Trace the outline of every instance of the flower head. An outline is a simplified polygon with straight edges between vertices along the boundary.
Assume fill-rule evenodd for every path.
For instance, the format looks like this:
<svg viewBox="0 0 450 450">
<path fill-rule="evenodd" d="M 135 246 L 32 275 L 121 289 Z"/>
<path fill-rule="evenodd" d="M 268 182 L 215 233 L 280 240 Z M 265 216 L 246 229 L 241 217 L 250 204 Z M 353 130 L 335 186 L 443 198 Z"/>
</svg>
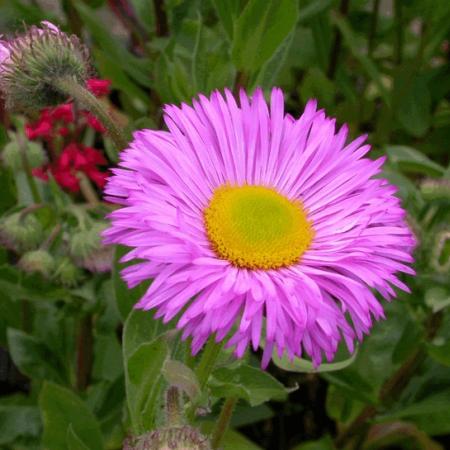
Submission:
<svg viewBox="0 0 450 450">
<path fill-rule="evenodd" d="M 169 131 L 144 130 L 136 133 L 130 147 L 122 153 L 120 167 L 115 170 L 106 187 L 107 199 L 123 206 L 111 214 L 112 225 L 104 234 L 106 242 L 133 247 L 124 260 L 138 259 L 144 261 L 124 269 L 123 275 L 131 288 L 149 278 L 155 279 L 136 307 L 145 310 L 157 308 L 156 316 L 168 321 L 180 314 L 177 326 L 183 329 L 183 337 L 192 336 L 193 353 L 199 351 L 209 336 L 215 334 L 218 342 L 231 333 L 227 346 L 234 346 L 236 355 L 240 358 L 250 344 L 256 349 L 264 342 L 263 366 L 267 365 L 274 349 L 292 358 L 306 352 L 317 366 L 323 359 L 332 360 L 342 337 L 352 353 L 355 337 L 360 339 L 370 330 L 373 320 L 384 317 L 383 308 L 372 291 L 378 291 L 387 301 L 396 296 L 392 286 L 408 291 L 407 287 L 398 277 L 398 272 L 415 273 L 410 267 L 414 239 L 404 219 L 405 214 L 395 193 L 396 189 L 379 175 L 384 158 L 373 160 L 364 157 L 370 149 L 363 136 L 347 144 L 348 129 L 345 125 L 336 131 L 335 120 L 328 118 L 311 100 L 298 120 L 285 112 L 282 90 L 274 88 L 269 107 L 259 89 L 250 98 L 241 90 L 239 105 L 229 91 L 213 93 L 210 98 L 200 95 L 193 105 L 165 106 L 165 121 Z"/>
<path fill-rule="evenodd" d="M 0 89 L 5 97 L 6 105 L 12 109 L 36 109 L 64 102 L 68 97 L 55 86 L 55 79 L 60 78 L 71 78 L 81 84 L 85 83 L 89 75 L 88 52 L 86 48 L 75 35 L 68 36 L 57 27 L 49 22 L 43 21 L 40 27 L 33 26 L 25 33 L 12 40 L 0 42 Z"/>
</svg>

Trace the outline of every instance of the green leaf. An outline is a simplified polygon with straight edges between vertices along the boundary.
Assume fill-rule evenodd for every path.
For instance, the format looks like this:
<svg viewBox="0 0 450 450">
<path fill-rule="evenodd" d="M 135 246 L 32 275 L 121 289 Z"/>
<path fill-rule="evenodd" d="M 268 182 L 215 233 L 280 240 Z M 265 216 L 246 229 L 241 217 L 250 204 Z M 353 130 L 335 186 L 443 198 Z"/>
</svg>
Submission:
<svg viewBox="0 0 450 450">
<path fill-rule="evenodd" d="M 234 35 L 232 47 L 232 59 L 238 69 L 246 73 L 254 73 L 271 57 L 289 34 L 296 24 L 298 16 L 298 6 L 296 0 L 267 0 L 263 2 L 259 0 L 249 0 L 244 10 L 235 23 Z"/>
<path fill-rule="evenodd" d="M 166 361 L 170 354 L 166 336 L 163 335 L 150 342 L 141 344 L 131 355 L 128 359 L 125 356 L 126 374 L 126 386 L 128 406 L 133 427 L 136 433 L 141 433 L 154 428 L 158 413 L 161 409 L 162 405 L 162 395 L 165 384 L 162 374 L 162 369 Z"/>
<path fill-rule="evenodd" d="M 447 290 L 442 287 L 438 286 L 428 288 L 425 292 L 425 304 L 432 309 L 433 313 L 435 313 L 444 309 L 448 306 L 450 306 L 450 294 Z"/>
<path fill-rule="evenodd" d="M 229 428 L 225 431 L 224 437 L 221 443 L 221 450 L 262 450 L 262 448 L 252 442 L 239 432 Z M 206 435 L 210 434 L 213 430 L 215 426 L 215 422 L 206 421 L 202 421 L 201 425 L 201 431 Z"/>
<path fill-rule="evenodd" d="M 349 23 L 342 15 L 336 13 L 331 16 L 331 21 L 335 24 L 341 33 L 346 44 L 354 57 L 358 60 L 366 74 L 370 77 L 377 88 L 386 105 L 390 106 L 390 96 L 388 91 L 384 84 L 380 73 L 375 63 L 365 54 L 361 50 L 356 36 Z"/>
<path fill-rule="evenodd" d="M 445 170 L 443 167 L 429 159 L 428 157 L 419 151 L 411 147 L 398 145 L 390 145 L 386 147 L 386 152 L 391 162 L 397 165 L 402 170 L 406 172 L 420 173 L 431 176 L 438 177 L 442 176 Z"/>
<path fill-rule="evenodd" d="M 15 364 L 23 374 L 28 375 L 30 378 L 42 380 L 51 380 L 63 383 L 65 378 L 61 375 L 63 371 L 58 360 L 46 345 L 35 337 L 27 334 L 20 330 L 9 328 L 7 332 L 8 345 L 11 356 Z"/>
<path fill-rule="evenodd" d="M 74 431 L 72 424 L 68 426 L 67 433 L 67 446 L 69 450 L 89 450 L 89 447 L 87 447 Z"/>
<path fill-rule="evenodd" d="M 437 435 L 450 433 L 450 390 L 447 390 L 436 393 L 410 405 L 406 406 L 380 417 L 378 421 L 405 419 L 414 423 L 422 430 L 431 435 Z"/>
<path fill-rule="evenodd" d="M 114 265 L 112 272 L 112 279 L 113 283 L 115 300 L 122 319 L 125 320 L 128 316 L 133 307 L 145 293 L 148 288 L 149 283 L 143 283 L 130 290 L 121 277 L 120 272 L 121 270 L 135 263 L 136 262 L 120 263 L 119 261 L 130 249 L 123 246 L 116 246 L 115 251 Z"/>
<path fill-rule="evenodd" d="M 248 365 L 242 365 L 234 369 L 226 368 L 219 368 L 214 371 L 212 377 L 208 383 L 214 396 L 219 397 L 236 397 L 244 399 L 252 406 L 257 406 L 269 400 L 273 400 L 282 401 L 286 400 L 288 391 L 279 381 L 266 372 Z"/>
<path fill-rule="evenodd" d="M 127 51 L 125 47 L 113 36 L 106 26 L 103 25 L 104 21 L 100 20 L 97 13 L 85 3 L 77 1 L 74 5 L 83 21 L 84 26 L 89 30 L 98 46 L 102 49 L 102 51 L 110 57 L 136 82 L 146 87 L 151 87 L 149 61 L 138 57 Z"/>
<path fill-rule="evenodd" d="M 213 0 L 213 4 L 215 8 L 221 22 L 226 32 L 229 39 L 232 40 L 233 36 L 233 30 L 234 24 L 238 16 L 239 12 L 240 4 L 240 0 Z"/>
<path fill-rule="evenodd" d="M 296 357 L 292 362 L 285 354 L 281 359 L 276 352 L 273 353 L 272 358 L 274 364 L 284 370 L 292 372 L 309 373 L 321 373 L 341 370 L 351 365 L 356 358 L 358 351 L 357 348 L 350 357 L 344 360 L 333 363 L 322 363 L 319 367 L 315 368 L 309 360 Z"/>
<path fill-rule="evenodd" d="M 425 78 L 415 77 L 412 81 L 410 87 L 400 99 L 397 111 L 397 118 L 405 130 L 414 137 L 421 137 L 425 135 L 430 126 L 432 117 L 431 114 L 431 97 Z"/>
<path fill-rule="evenodd" d="M 173 360 L 167 360 L 163 366 L 162 373 L 168 384 L 178 387 L 180 389 L 189 397 L 191 401 L 196 399 L 201 393 L 199 382 L 194 371 L 184 364 L 179 361 Z"/>
<path fill-rule="evenodd" d="M 14 441 L 20 437 L 37 437 L 41 431 L 41 422 L 38 408 L 34 406 L 16 405 L 0 405 L 0 445 L 5 445 Z"/>
<path fill-rule="evenodd" d="M 73 392 L 63 387 L 50 382 L 45 382 L 41 391 L 39 398 L 39 403 L 44 424 L 43 445 L 48 450 L 69 450 L 77 447 L 70 447 L 67 439 L 69 427 L 72 427 L 73 431 L 81 442 L 90 450 L 99 450 L 103 449 L 103 441 L 99 423 L 95 417 L 83 401 Z"/>
<path fill-rule="evenodd" d="M 371 385 L 355 371 L 347 370 L 339 372 L 335 375 L 334 373 L 328 372 L 323 373 L 322 376 L 324 378 L 330 383 L 334 384 L 338 388 L 350 397 L 357 400 L 371 404 L 376 404 L 377 399 Z"/>
<path fill-rule="evenodd" d="M 298 20 L 300 24 L 305 23 L 318 14 L 322 13 L 326 10 L 332 6 L 333 0 L 312 0 L 306 5 L 304 7 L 301 1 L 299 16 Z"/>
<path fill-rule="evenodd" d="M 154 318 L 154 314 L 150 311 L 132 310 L 127 319 L 124 325 L 123 334 L 123 351 L 124 355 L 127 360 L 141 344 L 150 342 L 168 329 L 161 321 Z"/>
<path fill-rule="evenodd" d="M 335 448 L 332 439 L 328 436 L 326 436 L 318 440 L 304 442 L 292 448 L 291 450 L 334 450 Z"/>
<path fill-rule="evenodd" d="M 427 344 L 427 351 L 429 356 L 439 363 L 447 367 L 450 367 L 450 340 L 440 345 L 436 344 Z"/>
</svg>

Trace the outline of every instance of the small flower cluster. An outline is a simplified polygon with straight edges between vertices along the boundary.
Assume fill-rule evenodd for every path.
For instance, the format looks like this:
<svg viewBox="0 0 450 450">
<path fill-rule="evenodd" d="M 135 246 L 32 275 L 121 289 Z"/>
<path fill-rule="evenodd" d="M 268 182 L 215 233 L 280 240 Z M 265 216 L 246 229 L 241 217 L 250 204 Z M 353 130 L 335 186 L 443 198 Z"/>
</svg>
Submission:
<svg viewBox="0 0 450 450">
<path fill-rule="evenodd" d="M 97 187 L 103 188 L 108 175 L 106 171 L 102 171 L 98 168 L 107 164 L 106 159 L 100 151 L 79 142 L 81 136 L 86 129 L 90 128 L 99 133 L 105 133 L 103 125 L 89 112 L 84 110 L 77 111 L 73 103 L 66 103 L 52 108 L 46 108 L 42 110 L 37 120 L 26 124 L 25 131 L 28 139 L 33 140 L 40 139 L 44 141 L 49 151 L 51 162 L 34 170 L 33 174 L 42 180 L 48 180 L 49 171 L 60 186 L 72 192 L 78 192 L 80 188 L 80 181 L 77 174 L 82 171 Z M 110 81 L 92 78 L 87 81 L 87 86 L 92 93 L 97 96 L 104 96 L 109 93 Z"/>
</svg>

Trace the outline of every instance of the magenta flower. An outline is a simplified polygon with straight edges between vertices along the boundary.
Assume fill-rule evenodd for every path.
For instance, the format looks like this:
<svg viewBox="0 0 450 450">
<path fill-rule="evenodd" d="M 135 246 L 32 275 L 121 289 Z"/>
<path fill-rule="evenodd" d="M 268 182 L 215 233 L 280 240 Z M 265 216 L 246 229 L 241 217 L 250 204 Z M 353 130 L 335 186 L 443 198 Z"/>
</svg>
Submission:
<svg viewBox="0 0 450 450">
<path fill-rule="evenodd" d="M 130 288 L 150 278 L 155 280 L 135 308 L 146 310 L 157 308 L 156 316 L 168 321 L 180 314 L 177 326 L 183 329 L 183 338 L 192 336 L 192 351 L 197 353 L 210 335 L 215 334 L 218 342 L 231 334 L 228 344 L 240 358 L 250 343 L 255 350 L 264 341 L 263 367 L 267 365 L 275 348 L 280 356 L 285 352 L 291 358 L 307 353 L 318 366 L 324 357 L 332 361 L 342 336 L 352 353 L 355 337 L 361 339 L 371 328 L 373 319 L 384 318 L 383 309 L 372 291 L 377 290 L 387 301 L 396 296 L 392 286 L 408 291 L 407 286 L 396 276 L 400 272 L 415 274 L 407 264 L 413 261 L 411 254 L 415 241 L 404 220 L 405 213 L 394 194 L 396 189 L 384 179 L 378 177 L 384 158 L 373 160 L 363 157 L 369 150 L 364 136 L 346 144 L 348 130 L 345 125 L 336 132 L 334 119 L 329 118 L 310 100 L 299 120 L 285 113 L 282 90 L 274 88 L 268 106 L 260 89 L 250 98 L 241 90 L 239 106 L 229 91 L 213 93 L 209 99 L 201 94 L 192 106 L 165 106 L 167 131 L 142 130 L 136 133 L 129 149 L 122 153 L 120 166 L 106 184 L 107 199 L 123 206 L 111 214 L 112 225 L 104 234 L 106 242 L 122 244 L 133 248 L 123 260 L 142 260 L 122 272 Z"/>
</svg>

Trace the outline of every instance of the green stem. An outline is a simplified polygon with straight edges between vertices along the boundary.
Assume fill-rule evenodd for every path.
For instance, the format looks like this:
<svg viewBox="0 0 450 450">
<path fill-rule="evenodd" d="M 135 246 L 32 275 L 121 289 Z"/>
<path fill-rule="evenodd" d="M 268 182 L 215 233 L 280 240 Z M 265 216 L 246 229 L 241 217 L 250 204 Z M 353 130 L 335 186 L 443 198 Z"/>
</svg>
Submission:
<svg viewBox="0 0 450 450">
<path fill-rule="evenodd" d="M 178 388 L 174 386 L 170 386 L 166 392 L 166 425 L 170 427 L 176 427 L 182 425 L 182 412 L 180 404 L 180 393 Z"/>
<path fill-rule="evenodd" d="M 402 4 L 402 0 L 394 0 L 394 5 L 395 27 L 395 61 L 398 65 L 402 63 L 403 45 L 403 25 Z"/>
<path fill-rule="evenodd" d="M 93 204 L 94 205 L 99 203 L 99 199 L 90 181 L 86 175 L 82 172 L 77 172 L 77 176 L 79 180 L 80 189 L 84 197 L 89 204 Z"/>
<path fill-rule="evenodd" d="M 369 31 L 368 40 L 368 56 L 371 57 L 373 53 L 375 46 L 375 37 L 378 23 L 378 19 L 380 6 L 380 0 L 375 0 L 373 6 Z"/>
<path fill-rule="evenodd" d="M 101 102 L 90 92 L 84 87 L 79 84 L 75 79 L 67 77 L 68 78 L 60 78 L 55 80 L 55 85 L 60 91 L 65 93 L 70 96 L 81 104 L 99 119 L 100 121 L 105 127 L 118 149 L 121 150 L 128 146 L 128 141 L 123 131 L 119 129 L 114 121 Z"/>
<path fill-rule="evenodd" d="M 196 372 L 199 381 L 200 387 L 203 390 L 215 365 L 217 359 L 219 355 L 223 345 L 222 343 L 217 344 L 214 339 L 214 337 L 211 337 L 206 345 L 199 363 Z"/>
<path fill-rule="evenodd" d="M 214 450 L 218 449 L 228 428 L 233 412 L 235 406 L 237 402 L 237 398 L 228 398 L 225 402 L 223 406 L 214 430 L 212 434 L 211 443 L 212 449 Z"/>
<path fill-rule="evenodd" d="M 330 80 L 333 80 L 335 76 L 338 64 L 339 55 L 341 50 L 342 44 L 342 35 L 339 29 L 336 28 L 333 42 L 330 54 L 330 60 L 327 72 L 327 75 Z M 340 15 L 344 17 L 348 15 L 350 3 L 350 0 L 341 0 L 339 10 Z"/>
<path fill-rule="evenodd" d="M 32 170 L 28 160 L 27 151 L 27 142 L 22 134 L 18 133 L 17 136 L 17 141 L 19 148 L 21 158 L 22 162 L 22 166 L 26 176 L 27 180 L 33 199 L 34 203 L 41 204 L 42 200 L 38 189 L 33 175 L 32 174 Z"/>
<path fill-rule="evenodd" d="M 92 316 L 89 314 L 85 314 L 80 320 L 76 348 L 76 386 L 79 391 L 84 391 L 89 383 L 93 360 L 93 331 Z"/>
</svg>

